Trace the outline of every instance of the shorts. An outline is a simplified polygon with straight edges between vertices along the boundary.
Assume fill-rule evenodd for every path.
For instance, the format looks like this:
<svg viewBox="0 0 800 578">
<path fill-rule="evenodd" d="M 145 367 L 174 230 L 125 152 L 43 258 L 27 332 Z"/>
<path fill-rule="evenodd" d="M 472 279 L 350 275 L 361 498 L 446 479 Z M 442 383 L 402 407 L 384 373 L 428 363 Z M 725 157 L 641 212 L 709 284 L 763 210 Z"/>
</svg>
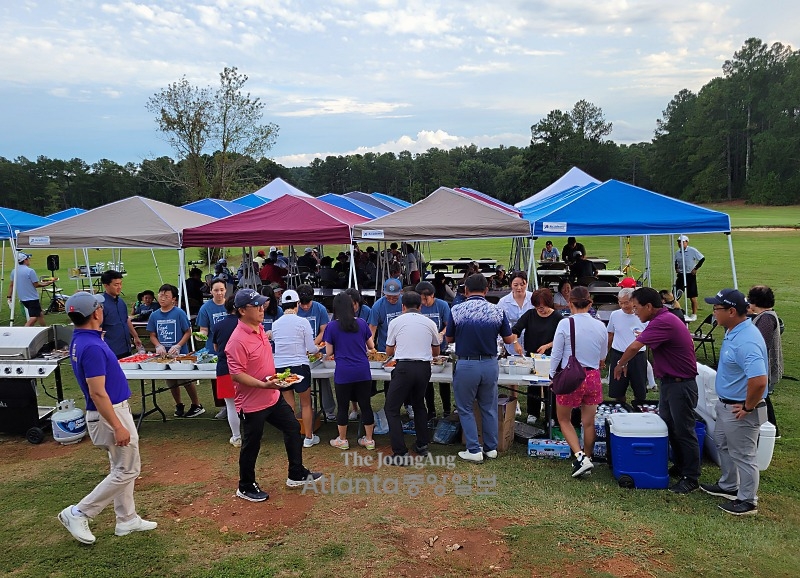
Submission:
<svg viewBox="0 0 800 578">
<path fill-rule="evenodd" d="M 629 384 L 634 395 L 634 399 L 642 401 L 646 398 L 647 378 L 647 363 L 646 352 L 642 351 L 638 352 L 627 364 L 627 377 L 625 374 L 618 380 L 614 378 L 614 369 L 623 353 L 611 348 L 608 358 L 609 376 L 609 396 L 614 399 L 625 397 L 628 386 Z"/>
<path fill-rule="evenodd" d="M 41 316 L 43 311 L 41 307 L 40 300 L 36 299 L 36 300 L 21 301 L 21 302 L 27 311 L 30 317 L 35 318 Z"/>
<path fill-rule="evenodd" d="M 234 383 L 230 374 L 217 376 L 216 381 L 216 394 L 217 398 L 222 399 L 234 398 L 235 396 Z"/>
<path fill-rule="evenodd" d="M 698 292 L 696 275 L 691 274 L 687 272 L 686 278 L 687 284 L 686 293 L 689 298 L 694 298 L 698 297 Z M 677 289 L 684 289 L 683 278 L 683 274 L 678 274 L 676 280 L 676 285 L 675 283 Z"/>
<path fill-rule="evenodd" d="M 290 366 L 289 368 L 293 374 L 303 376 L 303 380 L 293 384 L 292 389 L 297 393 L 302 393 L 308 390 L 311 386 L 311 371 L 310 366 L 306 364 L 295 366 Z M 282 368 L 277 368 L 275 373 L 280 373 L 288 368 L 284 367 Z"/>
<path fill-rule="evenodd" d="M 556 395 L 556 401 L 559 406 L 576 408 L 581 406 L 598 405 L 603 401 L 603 395 L 599 369 L 586 369 L 586 378 L 582 384 L 572 393 L 564 395 Z"/>
</svg>

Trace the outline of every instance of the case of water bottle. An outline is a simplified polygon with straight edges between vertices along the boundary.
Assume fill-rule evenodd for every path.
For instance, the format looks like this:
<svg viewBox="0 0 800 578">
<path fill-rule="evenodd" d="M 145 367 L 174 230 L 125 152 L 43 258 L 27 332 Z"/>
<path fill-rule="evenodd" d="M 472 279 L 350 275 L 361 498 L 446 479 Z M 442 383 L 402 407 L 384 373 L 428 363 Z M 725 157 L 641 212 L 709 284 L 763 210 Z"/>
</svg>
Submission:
<svg viewBox="0 0 800 578">
<path fill-rule="evenodd" d="M 668 468 L 668 437 L 666 423 L 655 413 L 616 413 L 606 416 L 607 443 L 608 461 L 614 477 L 622 487 L 632 487 L 644 489 L 666 489 L 669 483 Z"/>
</svg>

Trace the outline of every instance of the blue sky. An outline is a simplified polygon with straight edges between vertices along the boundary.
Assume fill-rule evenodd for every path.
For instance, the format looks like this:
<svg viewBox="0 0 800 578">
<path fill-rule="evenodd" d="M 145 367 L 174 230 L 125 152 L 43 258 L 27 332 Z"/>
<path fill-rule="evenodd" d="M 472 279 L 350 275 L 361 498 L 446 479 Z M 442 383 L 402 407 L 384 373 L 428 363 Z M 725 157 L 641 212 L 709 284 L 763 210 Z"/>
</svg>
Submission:
<svg viewBox="0 0 800 578">
<path fill-rule="evenodd" d="M 193 85 L 216 86 L 220 70 L 232 65 L 251 78 L 245 87 L 266 104 L 265 120 L 281 126 L 271 157 L 288 166 L 307 165 L 315 156 L 409 150 L 415 154 L 431 147 L 528 145 L 531 126 L 553 109 L 569 110 L 581 98 L 599 106 L 614 127 L 610 138 L 620 144 L 650 140 L 658 118 L 673 96 L 685 87 L 695 92 L 721 72 L 721 66 L 750 36 L 799 48 L 800 3 L 772 0 L 753 1 L 549 0 L 441 1 L 343 0 L 209 0 L 157 2 L 39 1 L 17 0 L 0 8 L 0 157 L 80 158 L 91 164 L 104 157 L 123 164 L 172 153 L 145 107 L 148 97 L 185 75 Z"/>
</svg>

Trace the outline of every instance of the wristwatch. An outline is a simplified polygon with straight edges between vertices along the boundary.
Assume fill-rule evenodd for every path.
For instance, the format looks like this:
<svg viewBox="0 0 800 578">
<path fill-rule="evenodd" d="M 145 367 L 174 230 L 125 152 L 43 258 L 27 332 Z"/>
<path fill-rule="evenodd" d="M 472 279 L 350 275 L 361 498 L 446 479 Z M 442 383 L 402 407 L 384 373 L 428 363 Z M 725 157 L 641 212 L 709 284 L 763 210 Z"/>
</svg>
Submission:
<svg viewBox="0 0 800 578">
<path fill-rule="evenodd" d="M 747 413 L 751 413 L 754 411 L 755 407 L 750 409 L 746 408 L 746 406 L 744 402 L 742 405 L 742 410 Z"/>
</svg>

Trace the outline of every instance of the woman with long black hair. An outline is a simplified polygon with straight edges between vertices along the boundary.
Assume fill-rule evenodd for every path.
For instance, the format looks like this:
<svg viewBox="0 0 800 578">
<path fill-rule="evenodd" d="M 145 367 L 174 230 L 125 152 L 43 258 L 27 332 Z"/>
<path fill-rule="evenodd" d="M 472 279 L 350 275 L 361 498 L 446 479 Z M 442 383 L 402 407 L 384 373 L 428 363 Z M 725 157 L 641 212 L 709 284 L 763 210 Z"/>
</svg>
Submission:
<svg viewBox="0 0 800 578">
<path fill-rule="evenodd" d="M 330 441 L 331 446 L 344 450 L 349 449 L 349 443 L 347 439 L 348 409 L 351 396 L 356 398 L 360 409 L 366 435 L 358 440 L 358 444 L 368 450 L 375 450 L 375 443 L 373 439 L 374 417 L 371 405 L 371 373 L 367 354 L 368 350 L 374 350 L 374 344 L 369 326 L 363 319 L 355 317 L 356 305 L 350 295 L 341 292 L 333 300 L 334 320 L 327 324 L 324 331 L 324 340 L 327 345 L 327 352 L 330 357 L 335 359 L 334 382 L 337 401 L 337 417 L 338 437 Z"/>
</svg>

